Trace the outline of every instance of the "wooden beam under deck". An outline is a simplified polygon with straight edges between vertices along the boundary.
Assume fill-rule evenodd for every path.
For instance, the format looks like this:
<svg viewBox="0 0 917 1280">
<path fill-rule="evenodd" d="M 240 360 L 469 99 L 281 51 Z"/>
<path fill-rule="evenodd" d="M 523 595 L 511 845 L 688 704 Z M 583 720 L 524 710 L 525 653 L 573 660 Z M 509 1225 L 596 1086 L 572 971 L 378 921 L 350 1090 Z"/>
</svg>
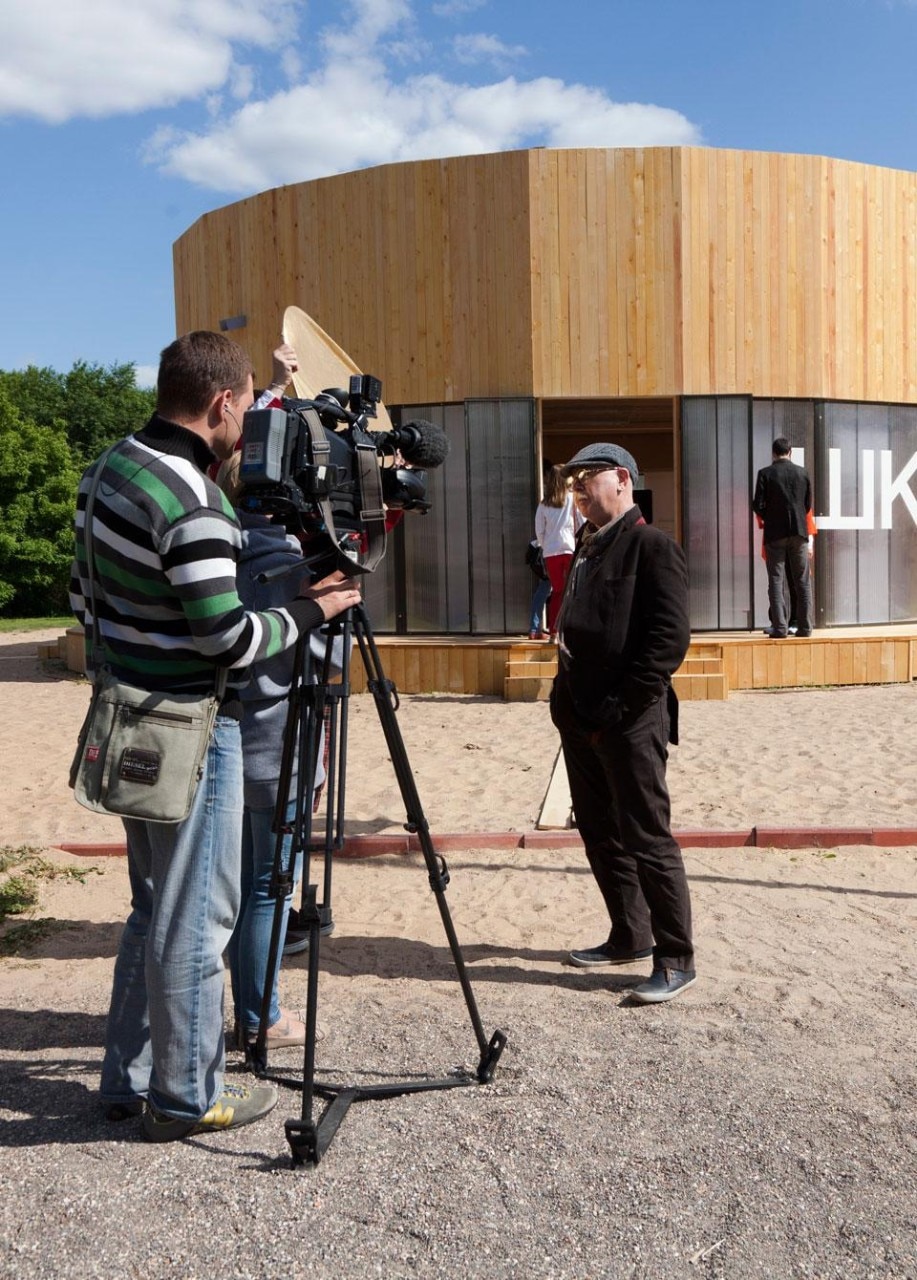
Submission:
<svg viewBox="0 0 917 1280">
<path fill-rule="evenodd" d="M 917 679 L 917 623 L 891 626 L 833 628 L 815 632 L 811 638 L 771 640 L 759 632 L 695 633 L 686 660 L 673 680 L 680 699 L 722 699 L 739 690 L 904 683 Z M 458 695 L 488 695 L 523 701 L 545 700 L 557 666 L 554 646 L 520 637 L 408 636 L 375 635 L 375 640 L 385 674 L 401 693 L 450 693 Z M 84 671 L 82 628 L 72 627 L 57 641 L 39 646 L 39 656 L 64 660 L 72 671 Z M 366 690 L 366 676 L 358 649 L 351 664 L 351 688 L 355 694 Z"/>
<path fill-rule="evenodd" d="M 674 679 L 680 698 L 722 698 L 736 690 L 895 683 L 905 683 L 917 678 L 917 624 L 895 626 L 833 628 L 815 632 L 811 638 L 772 640 L 759 633 L 694 633 L 687 660 Z M 512 697 L 509 670 L 517 671 L 516 680 L 531 682 L 519 688 L 519 701 L 544 698 L 557 666 L 553 645 L 509 637 L 375 636 L 385 673 L 402 693 L 441 692 Z M 351 669 L 352 689 L 357 693 L 366 689 L 363 665 L 357 652 Z"/>
</svg>

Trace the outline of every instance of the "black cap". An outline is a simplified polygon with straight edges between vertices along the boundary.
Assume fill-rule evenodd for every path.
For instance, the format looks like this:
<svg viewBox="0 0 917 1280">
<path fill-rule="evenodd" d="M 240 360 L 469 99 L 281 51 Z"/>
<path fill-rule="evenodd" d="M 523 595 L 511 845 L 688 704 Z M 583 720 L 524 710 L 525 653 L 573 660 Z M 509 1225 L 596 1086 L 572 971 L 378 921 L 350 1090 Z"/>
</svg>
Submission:
<svg viewBox="0 0 917 1280">
<path fill-rule="evenodd" d="M 611 443 L 595 443 L 585 447 L 563 466 L 564 473 L 569 475 L 583 468 L 603 466 L 624 467 L 630 474 L 634 487 L 637 487 L 639 474 L 636 461 L 630 453 L 622 447 Z"/>
</svg>

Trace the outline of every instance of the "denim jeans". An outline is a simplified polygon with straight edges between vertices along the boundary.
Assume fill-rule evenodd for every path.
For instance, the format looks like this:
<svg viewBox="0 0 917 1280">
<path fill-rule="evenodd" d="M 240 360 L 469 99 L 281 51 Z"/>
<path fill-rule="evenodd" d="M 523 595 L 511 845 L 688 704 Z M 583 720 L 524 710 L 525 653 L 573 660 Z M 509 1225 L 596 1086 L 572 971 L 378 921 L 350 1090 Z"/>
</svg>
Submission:
<svg viewBox="0 0 917 1280">
<path fill-rule="evenodd" d="M 229 961 L 236 1020 L 246 1033 L 253 1034 L 259 1026 L 276 902 L 269 892 L 273 869 L 276 836 L 271 829 L 274 809 L 257 809 L 245 807 L 243 818 L 241 884 L 242 892 L 241 912 L 229 946 Z M 272 1026 L 279 1020 L 281 1013 L 277 989 L 277 980 L 287 925 L 288 910 L 292 897 L 292 890 L 286 899 L 279 936 L 276 966 L 270 977 L 270 1008 L 267 1025 Z M 286 868 L 292 838 L 285 834 L 282 845 L 282 866 Z M 300 851 L 294 871 L 294 882 L 302 875 L 302 855 Z M 291 801 L 287 812 L 289 820 L 295 816 L 295 803 Z"/>
<path fill-rule="evenodd" d="M 219 716 L 190 814 L 181 824 L 164 824 L 124 818 L 133 906 L 123 931 L 116 961 L 101 1083 L 102 1100 L 109 1104 L 146 1096 L 161 1114 L 184 1120 L 201 1118 L 221 1093 L 224 1067 L 223 1010 L 224 975 L 222 956 L 231 935 L 240 904 L 240 860 L 242 809 L 242 760 L 239 722 Z"/>
<path fill-rule="evenodd" d="M 533 591 L 529 632 L 540 632 L 545 630 L 544 608 L 551 594 L 551 581 L 547 579 L 538 579 Z"/>
</svg>

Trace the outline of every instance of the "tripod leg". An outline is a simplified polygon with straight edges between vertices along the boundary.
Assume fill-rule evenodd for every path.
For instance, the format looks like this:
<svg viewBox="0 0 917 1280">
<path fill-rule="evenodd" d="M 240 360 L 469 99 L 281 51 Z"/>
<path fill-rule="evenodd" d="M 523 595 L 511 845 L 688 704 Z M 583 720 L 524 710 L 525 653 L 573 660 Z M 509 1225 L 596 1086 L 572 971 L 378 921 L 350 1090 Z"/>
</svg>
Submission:
<svg viewBox="0 0 917 1280">
<path fill-rule="evenodd" d="M 264 974 L 258 1031 L 253 1045 L 246 1042 L 246 1055 L 255 1074 L 263 1075 L 267 1069 L 267 1032 L 280 959 L 281 936 L 296 873 L 297 860 L 302 853 L 305 862 L 311 827 L 311 781 L 315 775 L 322 716 L 321 688 L 312 680 L 312 657 L 307 638 L 301 637 L 297 645 L 294 675 L 288 696 L 288 708 L 273 824 L 275 836 L 273 872 L 269 891 L 276 901 Z M 307 868 L 304 864 L 303 879 L 307 880 Z"/>
<path fill-rule="evenodd" d="M 315 1069 L 320 938 L 330 899 L 332 858 L 343 837 L 343 805 L 346 764 L 346 716 L 349 687 L 346 670 L 352 634 L 358 643 L 405 806 L 408 830 L 418 832 L 428 872 L 481 1053 L 475 1080 L 480 1083 L 489 1082 L 507 1040 L 499 1029 L 487 1040 L 445 898 L 449 877 L 445 862 L 435 851 L 419 799 L 393 706 L 394 685 L 385 678 L 366 615 L 361 605 L 342 615 L 345 677 L 341 685 L 329 686 L 327 661 L 314 707 L 323 706 L 326 698 L 332 702 L 324 855 L 324 902 L 318 902 L 318 888 L 308 880 L 308 856 L 310 851 L 311 813 L 299 803 L 293 827 L 306 856 L 301 915 L 309 933 L 309 947 L 301 1119 L 287 1121 L 285 1127 L 294 1165 L 319 1162 L 353 1101 L 474 1084 L 471 1078 L 431 1080 L 387 1081 L 380 1085 L 347 1086 L 316 1082 Z M 331 1100 L 318 1119 L 312 1115 L 316 1095 Z"/>
<path fill-rule="evenodd" d="M 498 1031 L 488 1040 L 481 1019 L 445 895 L 449 875 L 445 859 L 436 852 L 430 834 L 429 825 L 422 809 L 413 774 L 396 717 L 396 704 L 392 699 L 398 695 L 394 684 L 386 678 L 364 605 L 354 606 L 354 631 L 366 672 L 369 689 L 372 693 L 405 806 L 408 830 L 417 833 L 438 907 L 481 1055 L 477 1076 L 482 1083 L 489 1080 L 506 1042 L 505 1034 Z"/>
</svg>

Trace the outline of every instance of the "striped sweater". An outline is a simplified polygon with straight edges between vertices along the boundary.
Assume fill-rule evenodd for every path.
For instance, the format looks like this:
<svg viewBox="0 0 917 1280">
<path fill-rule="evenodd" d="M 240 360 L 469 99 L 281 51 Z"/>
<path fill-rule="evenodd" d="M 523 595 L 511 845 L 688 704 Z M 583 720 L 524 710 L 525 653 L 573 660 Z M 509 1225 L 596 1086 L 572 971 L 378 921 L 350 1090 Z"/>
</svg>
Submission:
<svg viewBox="0 0 917 1280">
<path fill-rule="evenodd" d="M 235 578 L 242 533 L 230 502 L 205 473 L 214 456 L 200 437 L 155 415 L 142 430 L 118 443 L 108 458 L 95 498 L 92 533 L 96 601 L 105 662 L 118 677 L 152 690 L 203 693 L 213 688 L 216 667 L 239 669 L 274 656 L 293 645 L 300 634 L 325 621 L 315 601 L 297 599 L 283 606 L 257 612 L 246 610 L 239 597 Z M 73 612 L 86 631 L 87 667 L 91 667 L 92 620 L 84 538 L 86 502 L 96 463 L 82 477 L 77 500 L 75 549 L 70 596 Z"/>
</svg>

